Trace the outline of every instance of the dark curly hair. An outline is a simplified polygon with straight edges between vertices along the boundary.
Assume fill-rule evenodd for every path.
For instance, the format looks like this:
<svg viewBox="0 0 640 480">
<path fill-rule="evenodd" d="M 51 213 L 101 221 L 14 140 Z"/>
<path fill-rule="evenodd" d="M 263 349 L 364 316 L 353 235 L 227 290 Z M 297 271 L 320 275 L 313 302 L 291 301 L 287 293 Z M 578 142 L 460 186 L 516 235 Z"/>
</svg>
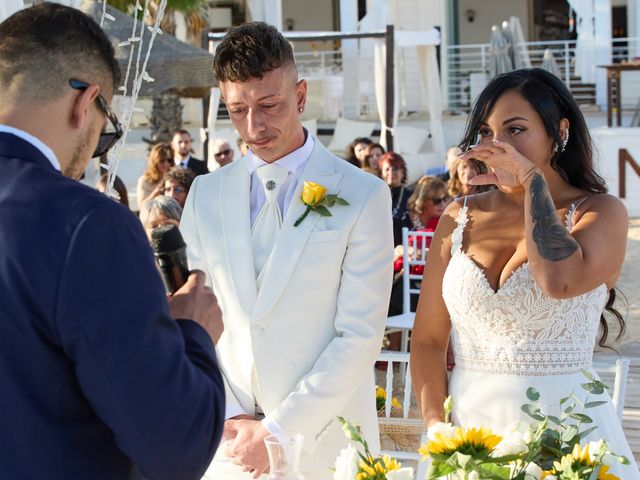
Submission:
<svg viewBox="0 0 640 480">
<path fill-rule="evenodd" d="M 194 173 L 190 169 L 186 168 L 178 167 L 174 167 L 165 174 L 163 181 L 171 180 L 177 183 L 184 188 L 188 192 L 195 178 Z"/>
<path fill-rule="evenodd" d="M 267 73 L 281 67 L 294 64 L 294 60 L 292 47 L 276 28 L 263 22 L 250 22 L 230 29 L 216 49 L 213 65 L 214 74 L 218 83 L 229 81 L 234 82 L 244 82 L 252 78 L 261 79 Z"/>
</svg>

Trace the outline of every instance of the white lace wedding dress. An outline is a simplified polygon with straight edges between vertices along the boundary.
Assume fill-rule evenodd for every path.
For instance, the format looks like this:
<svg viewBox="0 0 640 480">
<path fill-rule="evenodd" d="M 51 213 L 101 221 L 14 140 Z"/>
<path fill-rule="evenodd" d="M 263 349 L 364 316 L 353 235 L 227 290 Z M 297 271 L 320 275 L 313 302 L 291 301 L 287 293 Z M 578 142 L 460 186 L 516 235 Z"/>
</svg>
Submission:
<svg viewBox="0 0 640 480">
<path fill-rule="evenodd" d="M 587 394 L 580 385 L 588 381 L 582 373 L 581 369 L 591 370 L 592 359 L 600 318 L 608 296 L 606 284 L 575 298 L 559 300 L 546 296 L 536 284 L 526 263 L 516 270 L 497 293 L 493 291 L 482 269 L 462 249 L 463 234 L 468 217 L 466 201 L 457 218 L 457 226 L 452 235 L 452 257 L 443 278 L 443 296 L 452 321 L 452 341 L 456 364 L 449 381 L 448 392 L 454 399 L 453 422 L 463 426 L 486 426 L 498 432 L 514 422 L 531 420 L 521 409 L 522 404 L 530 403 L 525 392 L 531 386 L 539 390 L 544 413 L 559 415 L 559 400 L 572 392 L 584 399 Z M 630 466 L 616 465 L 610 470 L 624 480 L 640 479 L 637 467 L 608 394 L 591 396 L 589 401 L 608 399 L 608 404 L 585 410 L 598 428 L 586 440 L 605 439 L 613 452 L 627 457 L 631 462 Z M 567 229 L 571 229 L 574 206 L 567 216 Z"/>
</svg>

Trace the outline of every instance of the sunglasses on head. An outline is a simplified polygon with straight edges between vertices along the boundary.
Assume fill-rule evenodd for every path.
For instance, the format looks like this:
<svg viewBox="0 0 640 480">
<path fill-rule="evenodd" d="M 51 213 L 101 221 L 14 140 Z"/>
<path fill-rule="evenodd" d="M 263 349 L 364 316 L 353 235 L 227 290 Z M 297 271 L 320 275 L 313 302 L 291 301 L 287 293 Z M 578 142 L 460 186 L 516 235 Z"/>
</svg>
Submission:
<svg viewBox="0 0 640 480">
<path fill-rule="evenodd" d="M 104 112 L 113 127 L 114 131 L 101 133 L 98 144 L 92 156 L 93 158 L 101 156 L 107 153 L 123 135 L 123 129 L 115 114 L 104 97 L 100 94 L 97 95 L 96 100 L 101 110 Z M 80 80 L 70 79 L 69 83 L 71 87 L 77 90 L 85 90 L 90 86 Z"/>
<path fill-rule="evenodd" d="M 222 156 L 226 156 L 230 154 L 231 150 L 232 149 L 226 149 L 214 154 L 214 157 L 217 158 Z"/>
</svg>

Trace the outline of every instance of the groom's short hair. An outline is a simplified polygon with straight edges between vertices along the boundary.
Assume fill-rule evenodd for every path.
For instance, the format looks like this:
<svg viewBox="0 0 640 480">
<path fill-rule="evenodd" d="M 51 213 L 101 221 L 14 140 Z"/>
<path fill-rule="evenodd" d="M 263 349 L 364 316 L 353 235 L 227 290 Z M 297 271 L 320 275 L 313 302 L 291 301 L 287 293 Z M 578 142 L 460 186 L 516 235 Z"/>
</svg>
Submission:
<svg viewBox="0 0 640 480">
<path fill-rule="evenodd" d="M 276 28 L 263 22 L 250 22 L 230 29 L 219 45 L 216 50 L 213 66 L 214 74 L 218 83 L 229 81 L 234 82 L 245 82 L 252 78 L 261 79 L 267 73 L 278 68 L 289 65 L 295 66 L 292 47 Z"/>
</svg>

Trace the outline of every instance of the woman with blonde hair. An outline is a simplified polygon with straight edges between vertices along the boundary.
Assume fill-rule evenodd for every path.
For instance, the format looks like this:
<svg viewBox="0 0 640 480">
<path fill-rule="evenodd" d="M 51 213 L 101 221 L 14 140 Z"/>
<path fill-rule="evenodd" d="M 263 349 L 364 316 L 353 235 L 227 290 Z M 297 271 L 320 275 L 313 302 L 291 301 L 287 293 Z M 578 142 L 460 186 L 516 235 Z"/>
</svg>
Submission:
<svg viewBox="0 0 640 480">
<path fill-rule="evenodd" d="M 174 151 L 169 142 L 162 142 L 153 146 L 148 157 L 146 170 L 138 179 L 136 188 L 137 198 L 137 205 L 142 206 L 145 201 L 156 196 L 161 193 L 164 187 L 163 177 L 174 165 Z"/>
<path fill-rule="evenodd" d="M 449 193 L 452 197 L 456 198 L 483 192 L 495 187 L 484 185 L 472 185 L 469 181 L 477 175 L 489 173 L 485 163 L 474 158 L 462 158 L 458 157 L 451 163 L 449 185 Z"/>
</svg>

